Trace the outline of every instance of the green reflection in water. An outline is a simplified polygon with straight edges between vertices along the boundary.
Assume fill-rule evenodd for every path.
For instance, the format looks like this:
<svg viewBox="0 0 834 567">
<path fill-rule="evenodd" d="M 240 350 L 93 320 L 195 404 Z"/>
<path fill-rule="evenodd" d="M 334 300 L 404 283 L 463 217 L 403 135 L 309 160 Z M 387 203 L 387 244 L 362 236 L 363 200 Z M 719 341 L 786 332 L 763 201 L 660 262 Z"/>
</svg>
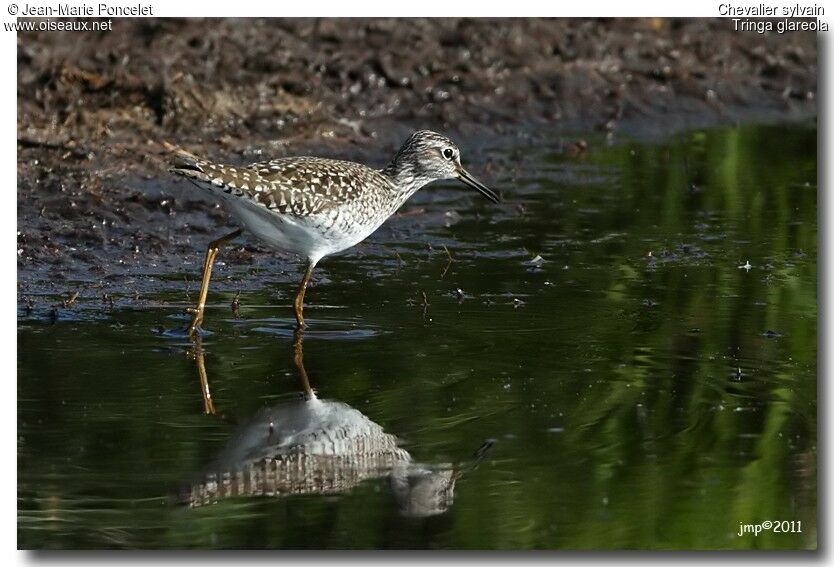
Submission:
<svg viewBox="0 0 834 567">
<path fill-rule="evenodd" d="M 150 332 L 158 326 L 185 325 L 170 307 L 99 314 L 97 305 L 83 306 L 54 325 L 36 315 L 19 319 L 18 404 L 19 545 L 23 547 L 520 548 L 760 549 L 816 547 L 816 256 L 816 130 L 811 126 L 733 128 L 690 132 L 663 144 L 624 144 L 571 158 L 546 147 L 523 149 L 533 160 L 499 174 L 497 182 L 511 203 L 498 210 L 473 200 L 449 228 L 429 223 L 404 236 L 397 219 L 374 239 L 390 249 L 366 248 L 327 261 L 309 299 L 310 330 L 305 343 L 307 370 L 319 397 L 349 405 L 397 439 L 414 460 L 428 466 L 464 462 L 486 438 L 496 442 L 479 466 L 460 478 L 449 511 L 423 519 L 403 516 L 385 475 L 368 479 L 344 494 L 228 498 L 194 510 L 172 504 L 170 498 L 227 448 L 239 424 L 297 395 L 300 389 L 292 359 L 288 290 L 270 285 L 244 293 L 240 319 L 233 319 L 226 308 L 234 293 L 212 293 L 204 358 L 217 415 L 204 415 L 196 363 L 185 355 L 189 343 Z M 740 522 L 802 521 L 802 533 L 737 536 Z M 426 214 L 443 213 L 461 194 L 439 189 L 422 199 Z M 232 289 L 246 274 L 220 269 L 218 289 Z M 183 301 L 181 273 L 163 299 Z M 492 156 L 501 164 L 518 148 L 497 148 Z M 454 260 L 449 265 L 442 244 L 448 245 Z"/>
</svg>

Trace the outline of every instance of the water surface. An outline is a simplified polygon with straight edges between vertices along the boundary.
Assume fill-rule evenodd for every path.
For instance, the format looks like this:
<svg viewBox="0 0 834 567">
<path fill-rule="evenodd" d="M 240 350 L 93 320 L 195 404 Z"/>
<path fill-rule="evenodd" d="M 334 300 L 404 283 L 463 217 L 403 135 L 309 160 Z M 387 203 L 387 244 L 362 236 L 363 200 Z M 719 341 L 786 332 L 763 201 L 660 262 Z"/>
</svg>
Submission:
<svg viewBox="0 0 834 567">
<path fill-rule="evenodd" d="M 122 300 L 112 310 L 88 292 L 73 307 L 18 312 L 18 542 L 23 548 L 590 548 L 698 549 L 816 548 L 817 277 L 816 130 L 808 125 L 695 130 L 660 143 L 592 143 L 588 152 L 563 152 L 559 140 L 538 147 L 493 147 L 491 179 L 509 201 L 498 209 L 451 185 L 421 192 L 409 207 L 415 214 L 394 219 L 366 245 L 324 262 L 307 297 L 309 330 L 303 338 L 303 362 L 294 357 L 289 278 L 229 262 L 219 265 L 205 325 L 211 332 L 198 348 L 172 330 L 185 325 L 182 308 L 194 295 L 199 253 L 168 279 L 166 289 L 138 306 Z M 252 471 L 258 460 L 287 475 L 244 485 L 234 493 L 207 492 L 197 506 L 187 505 L 192 489 L 223 478 L 223 468 Z M 738 535 L 739 525 L 767 521 L 801 521 L 801 533 Z M 317 460 L 313 441 L 340 446 L 341 458 Z M 281 445 L 280 439 L 306 433 L 300 453 Z M 237 289 L 244 289 L 238 318 L 228 308 Z M 316 398 L 305 397 L 304 370 Z M 384 451 L 361 436 L 383 440 Z"/>
</svg>

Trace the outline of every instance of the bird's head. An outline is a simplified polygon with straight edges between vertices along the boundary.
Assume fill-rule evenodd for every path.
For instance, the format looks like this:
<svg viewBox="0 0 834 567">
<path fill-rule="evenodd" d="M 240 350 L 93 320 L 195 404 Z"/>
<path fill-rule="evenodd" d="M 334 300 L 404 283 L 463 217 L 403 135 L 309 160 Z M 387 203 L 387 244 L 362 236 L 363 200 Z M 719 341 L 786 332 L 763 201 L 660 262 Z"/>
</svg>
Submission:
<svg viewBox="0 0 834 567">
<path fill-rule="evenodd" d="M 405 142 L 384 171 L 395 178 L 409 177 L 415 184 L 422 185 L 436 180 L 457 179 L 470 186 L 495 203 L 499 202 L 499 196 L 476 179 L 464 169 L 461 163 L 460 150 L 449 138 L 435 132 L 427 130 L 421 130 L 412 134 Z"/>
</svg>

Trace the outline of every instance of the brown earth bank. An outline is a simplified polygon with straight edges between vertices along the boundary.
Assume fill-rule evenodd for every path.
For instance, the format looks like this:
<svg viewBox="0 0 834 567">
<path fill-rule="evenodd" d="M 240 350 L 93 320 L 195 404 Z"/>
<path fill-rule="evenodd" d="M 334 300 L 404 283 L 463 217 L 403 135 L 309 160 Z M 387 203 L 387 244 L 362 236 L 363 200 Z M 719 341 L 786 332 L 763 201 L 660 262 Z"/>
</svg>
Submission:
<svg viewBox="0 0 834 567">
<path fill-rule="evenodd" d="M 18 33 L 18 279 L 21 298 L 42 293 L 70 293 L 68 281 L 125 294 L 135 276 L 154 270 L 171 273 L 228 224 L 225 214 L 188 185 L 169 178 L 162 142 L 169 142 L 219 161 L 240 163 L 302 153 L 361 160 L 380 166 L 410 131 L 428 126 L 457 138 L 473 171 L 486 172 L 486 181 L 511 167 L 485 150 L 505 143 L 520 147 L 544 139 L 557 142 L 554 151 L 582 152 L 586 138 L 661 137 L 681 128 L 747 121 L 781 121 L 805 118 L 816 114 L 817 38 L 815 33 L 767 34 L 734 31 L 731 20 L 392 19 L 370 20 L 323 19 L 153 20 L 114 20 L 112 32 Z M 259 247 L 250 241 L 237 252 L 244 256 Z"/>
</svg>

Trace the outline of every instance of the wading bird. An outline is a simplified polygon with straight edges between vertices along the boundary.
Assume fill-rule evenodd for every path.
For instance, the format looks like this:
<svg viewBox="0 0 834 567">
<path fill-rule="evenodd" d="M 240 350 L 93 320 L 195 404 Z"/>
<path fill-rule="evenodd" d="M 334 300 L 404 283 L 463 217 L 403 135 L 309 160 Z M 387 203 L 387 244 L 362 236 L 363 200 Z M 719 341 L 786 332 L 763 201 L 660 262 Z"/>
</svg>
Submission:
<svg viewBox="0 0 834 567">
<path fill-rule="evenodd" d="M 492 201 L 499 202 L 498 196 L 466 171 L 461 164 L 459 149 L 449 138 L 431 131 L 423 130 L 412 133 L 385 168 L 377 170 L 358 163 L 313 157 L 288 157 L 241 167 L 216 164 L 178 149 L 171 172 L 184 177 L 220 200 L 242 228 L 211 242 L 206 253 L 199 299 L 187 332 L 192 336 L 199 332 L 203 319 L 212 267 L 221 246 L 246 231 L 273 248 L 302 256 L 308 264 L 294 301 L 294 311 L 298 328 L 304 328 L 303 306 L 305 291 L 317 263 L 324 257 L 344 250 L 367 238 L 415 192 L 430 182 L 445 179 L 459 179 Z"/>
</svg>

